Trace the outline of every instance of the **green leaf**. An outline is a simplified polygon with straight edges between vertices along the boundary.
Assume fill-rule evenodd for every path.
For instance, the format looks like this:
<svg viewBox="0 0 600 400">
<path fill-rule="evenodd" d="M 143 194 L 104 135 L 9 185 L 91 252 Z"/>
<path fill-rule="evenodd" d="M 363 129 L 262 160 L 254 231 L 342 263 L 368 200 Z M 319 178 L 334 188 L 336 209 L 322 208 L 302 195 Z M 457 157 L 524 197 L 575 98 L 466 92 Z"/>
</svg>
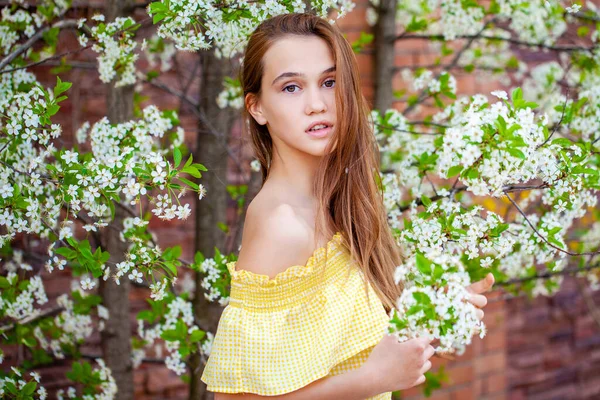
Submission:
<svg viewBox="0 0 600 400">
<path fill-rule="evenodd" d="M 199 265 L 206 260 L 205 259 L 205 258 L 201 251 L 197 251 L 194 257 L 194 263 Z"/>
<path fill-rule="evenodd" d="M 153 15 L 153 24 L 156 24 L 166 18 L 167 15 L 166 14 L 158 13 Z"/>
<path fill-rule="evenodd" d="M 198 184 L 195 183 L 187 179 L 179 177 L 176 178 L 189 186 L 193 189 L 198 190 L 199 188 Z"/>
<path fill-rule="evenodd" d="M 415 15 L 413 15 L 412 19 L 408 26 L 406 27 L 405 31 L 408 32 L 414 32 L 422 30 L 426 29 L 428 24 L 426 19 L 419 19 L 418 21 Z"/>
<path fill-rule="evenodd" d="M 161 338 L 167 341 L 176 341 L 180 340 L 178 333 L 176 329 L 169 329 L 171 330 L 166 330 L 161 333 Z"/>
<path fill-rule="evenodd" d="M 191 165 L 193 160 L 193 155 L 194 154 L 190 153 L 189 157 L 184 166 L 185 167 L 187 167 Z"/>
<path fill-rule="evenodd" d="M 165 12 L 169 11 L 168 7 L 160 1 L 157 1 L 150 3 L 148 13 L 153 14 L 160 12 Z"/>
<path fill-rule="evenodd" d="M 76 258 L 77 253 L 73 250 L 69 248 L 65 247 L 61 247 L 61 248 L 56 249 L 53 251 L 57 254 L 61 255 L 70 260 Z"/>
<path fill-rule="evenodd" d="M 454 166 L 449 169 L 447 174 L 449 179 L 457 175 L 463 170 L 463 166 L 461 165 L 456 165 L 458 166 Z"/>
<path fill-rule="evenodd" d="M 63 82 L 61 81 L 59 76 L 57 76 L 57 83 L 53 90 L 54 94 L 55 98 L 56 97 L 67 90 L 72 86 L 72 82 Z"/>
<path fill-rule="evenodd" d="M 22 343 L 31 348 L 36 346 L 37 344 L 37 342 L 35 338 L 33 337 L 23 337 L 21 340 Z"/>
<path fill-rule="evenodd" d="M 47 110 L 48 116 L 52 116 L 56 114 L 60 108 L 61 107 L 55 104 L 50 104 L 47 108 Z"/>
<path fill-rule="evenodd" d="M 0 289 L 6 289 L 11 287 L 10 283 L 9 283 L 8 279 L 2 276 L 0 276 Z"/>
<path fill-rule="evenodd" d="M 518 149 L 514 148 L 510 148 L 506 149 L 506 151 L 513 156 L 522 159 L 526 159 L 526 157 L 524 153 Z"/>
<path fill-rule="evenodd" d="M 177 168 L 181 162 L 182 156 L 181 152 L 179 148 L 175 148 L 173 153 L 174 155 L 174 167 Z"/>
<path fill-rule="evenodd" d="M 577 30 L 577 34 L 579 37 L 583 37 L 587 35 L 589 32 L 589 27 L 585 26 L 580 26 Z"/>
<path fill-rule="evenodd" d="M 167 271 L 171 272 L 173 276 L 177 276 L 177 270 L 173 262 L 171 261 L 167 261 L 163 263 L 163 265 Z"/>
<path fill-rule="evenodd" d="M 195 167 L 197 170 L 207 172 L 205 171 L 209 171 L 208 170 L 203 164 L 196 163 L 192 164 L 192 167 Z"/>
<path fill-rule="evenodd" d="M 192 176 L 197 178 L 201 178 L 201 173 L 192 165 L 193 166 L 186 167 L 181 170 L 181 172 L 186 173 Z"/>
<path fill-rule="evenodd" d="M 432 202 L 430 198 L 425 195 L 421 196 L 422 205 L 424 205 L 427 209 L 432 203 Z"/>
<path fill-rule="evenodd" d="M 30 381 L 21 389 L 21 393 L 22 395 L 31 396 L 34 392 L 36 390 L 37 384 L 35 381 Z"/>
<path fill-rule="evenodd" d="M 150 323 L 152 323 L 153 322 L 155 317 L 153 312 L 150 310 L 142 310 L 137 314 L 136 319 L 140 320 L 144 320 Z"/>
<path fill-rule="evenodd" d="M 148 81 L 152 81 L 155 78 L 159 76 L 159 72 L 155 70 L 151 70 L 146 73 L 146 78 Z"/>
<path fill-rule="evenodd" d="M 552 142 L 550 143 L 566 147 L 570 147 L 573 143 L 573 142 L 566 138 L 559 138 L 552 140 Z"/>
<path fill-rule="evenodd" d="M 199 329 L 198 330 L 194 330 L 190 336 L 190 341 L 193 343 L 200 341 L 201 339 L 205 337 L 206 333 L 203 331 Z"/>
<path fill-rule="evenodd" d="M 423 274 L 429 276 L 432 272 L 431 265 L 431 261 L 426 258 L 423 254 L 417 252 L 416 257 L 416 266 L 419 271 Z"/>
<path fill-rule="evenodd" d="M 520 87 L 516 87 L 518 88 L 514 88 L 510 96 L 513 102 L 516 100 L 519 100 L 523 98 L 523 92 Z"/>
<path fill-rule="evenodd" d="M 422 292 L 415 292 L 413 293 L 413 297 L 417 302 L 418 304 L 425 305 L 431 305 L 431 300 L 427 294 Z"/>
</svg>

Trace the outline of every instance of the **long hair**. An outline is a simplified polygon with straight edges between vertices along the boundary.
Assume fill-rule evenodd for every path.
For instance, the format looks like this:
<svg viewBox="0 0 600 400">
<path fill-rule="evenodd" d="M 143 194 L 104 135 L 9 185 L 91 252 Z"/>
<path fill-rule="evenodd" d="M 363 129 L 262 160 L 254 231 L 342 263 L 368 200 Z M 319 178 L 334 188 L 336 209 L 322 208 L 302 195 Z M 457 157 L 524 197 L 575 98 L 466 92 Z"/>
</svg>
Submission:
<svg viewBox="0 0 600 400">
<path fill-rule="evenodd" d="M 342 233 L 342 239 L 352 258 L 363 272 L 366 279 L 372 286 L 388 312 L 395 306 L 395 302 L 402 290 L 402 284 L 398 285 L 394 282 L 394 269 L 403 262 L 404 256 L 396 243 L 388 224 L 383 199 L 383 190 L 377 182 L 380 178 L 379 163 L 379 151 L 370 122 L 370 110 L 361 90 L 358 66 L 353 50 L 338 28 L 322 18 L 309 13 L 291 13 L 276 16 L 262 22 L 251 35 L 248 42 L 239 76 L 244 98 L 250 93 L 260 97 L 262 79 L 264 72 L 263 57 L 274 42 L 288 35 L 317 36 L 327 42 L 336 66 L 336 84 L 335 88 L 336 120 L 334 131 L 325 155 L 321 158 L 313 189 L 318 204 L 317 215 L 326 219 L 331 228 Z M 266 181 L 273 156 L 273 142 L 266 126 L 258 124 L 244 107 L 244 129 L 249 133 L 256 157 L 261 164 L 262 184 Z M 321 234 L 320 224 L 316 223 L 315 231 Z"/>
</svg>

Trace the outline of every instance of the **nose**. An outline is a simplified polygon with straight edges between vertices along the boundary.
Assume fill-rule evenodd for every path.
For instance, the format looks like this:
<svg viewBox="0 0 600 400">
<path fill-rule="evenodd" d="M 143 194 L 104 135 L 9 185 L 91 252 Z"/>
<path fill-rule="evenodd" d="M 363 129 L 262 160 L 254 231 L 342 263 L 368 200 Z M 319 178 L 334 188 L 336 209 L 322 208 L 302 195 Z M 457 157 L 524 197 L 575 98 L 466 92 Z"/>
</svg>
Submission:
<svg viewBox="0 0 600 400">
<path fill-rule="evenodd" d="M 324 98 L 322 91 L 318 89 L 314 89 L 306 90 L 306 104 L 305 108 L 306 114 L 318 113 L 323 112 L 327 110 L 327 105 Z"/>
</svg>

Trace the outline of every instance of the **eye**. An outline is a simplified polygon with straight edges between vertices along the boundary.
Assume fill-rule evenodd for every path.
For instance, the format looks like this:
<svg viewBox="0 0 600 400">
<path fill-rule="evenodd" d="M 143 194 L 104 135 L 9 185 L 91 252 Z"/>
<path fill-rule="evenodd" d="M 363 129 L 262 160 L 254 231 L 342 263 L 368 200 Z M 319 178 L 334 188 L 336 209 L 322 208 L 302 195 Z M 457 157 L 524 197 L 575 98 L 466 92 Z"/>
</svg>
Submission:
<svg viewBox="0 0 600 400">
<path fill-rule="evenodd" d="M 333 88 L 335 85 L 335 79 L 330 79 L 324 82 L 324 84 L 329 88 Z M 327 85 L 329 82 L 332 85 Z"/>
<path fill-rule="evenodd" d="M 298 87 L 297 85 L 293 84 L 291 85 L 286 86 L 281 90 L 284 91 L 285 91 L 289 93 L 296 93 L 296 91 L 289 91 L 288 88 Z"/>
</svg>

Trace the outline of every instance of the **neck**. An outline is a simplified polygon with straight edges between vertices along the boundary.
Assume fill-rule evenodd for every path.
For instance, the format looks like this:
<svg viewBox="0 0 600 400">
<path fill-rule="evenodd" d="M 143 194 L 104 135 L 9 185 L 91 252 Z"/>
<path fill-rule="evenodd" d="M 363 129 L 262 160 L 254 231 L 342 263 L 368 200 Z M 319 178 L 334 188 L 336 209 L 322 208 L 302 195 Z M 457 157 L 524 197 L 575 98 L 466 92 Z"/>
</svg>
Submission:
<svg viewBox="0 0 600 400">
<path fill-rule="evenodd" d="M 305 204 L 313 203 L 316 199 L 313 189 L 314 181 L 321 157 L 300 152 L 289 148 L 279 150 L 275 149 L 269 172 L 269 176 L 267 180 L 286 190 L 289 195 L 299 200 Z"/>
</svg>

